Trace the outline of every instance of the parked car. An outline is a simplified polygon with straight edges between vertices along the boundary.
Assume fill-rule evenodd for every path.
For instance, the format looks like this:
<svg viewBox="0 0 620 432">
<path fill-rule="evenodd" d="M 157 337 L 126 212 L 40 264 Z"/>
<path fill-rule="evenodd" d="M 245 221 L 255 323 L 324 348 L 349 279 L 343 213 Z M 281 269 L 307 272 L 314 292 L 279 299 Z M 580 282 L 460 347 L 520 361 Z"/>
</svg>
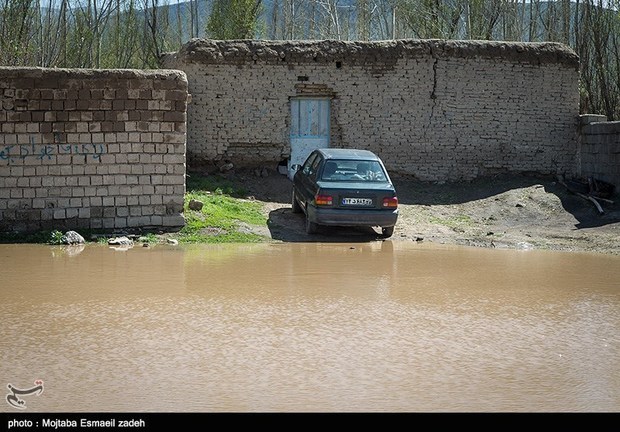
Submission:
<svg viewBox="0 0 620 432">
<path fill-rule="evenodd" d="M 304 213 L 306 220 L 306 232 L 313 235 L 321 225 L 330 226 L 357 226 L 380 227 L 382 236 L 386 238 L 392 236 L 398 217 L 398 200 L 395 188 L 382 161 L 376 154 L 367 150 L 326 148 L 313 151 L 301 166 L 296 166 L 293 178 L 292 199 L 292 212 L 297 213 Z"/>
</svg>

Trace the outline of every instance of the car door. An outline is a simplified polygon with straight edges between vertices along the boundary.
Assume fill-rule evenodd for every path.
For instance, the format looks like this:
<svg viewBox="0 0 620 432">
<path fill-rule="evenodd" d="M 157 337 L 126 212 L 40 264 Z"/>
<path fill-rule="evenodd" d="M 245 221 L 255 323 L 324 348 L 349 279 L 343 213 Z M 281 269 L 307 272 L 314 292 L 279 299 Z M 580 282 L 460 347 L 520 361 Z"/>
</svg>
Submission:
<svg viewBox="0 0 620 432">
<path fill-rule="evenodd" d="M 299 195 L 298 197 L 304 209 L 313 199 L 317 190 L 317 182 L 318 174 L 323 163 L 323 159 L 320 154 L 313 152 L 304 164 L 299 175 Z"/>
</svg>

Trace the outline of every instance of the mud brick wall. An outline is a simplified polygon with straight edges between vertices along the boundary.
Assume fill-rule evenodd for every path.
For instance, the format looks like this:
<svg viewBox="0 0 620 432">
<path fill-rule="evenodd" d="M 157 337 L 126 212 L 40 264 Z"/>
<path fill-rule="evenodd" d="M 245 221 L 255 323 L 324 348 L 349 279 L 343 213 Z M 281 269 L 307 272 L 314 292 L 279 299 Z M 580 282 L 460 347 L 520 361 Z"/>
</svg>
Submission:
<svg viewBox="0 0 620 432">
<path fill-rule="evenodd" d="M 607 122 L 605 116 L 597 115 L 583 115 L 581 118 L 581 165 L 583 177 L 593 177 L 614 184 L 617 192 L 620 192 L 620 121 L 615 121 Z"/>
<path fill-rule="evenodd" d="M 85 70 L 22 68 L 0 68 L 0 231 L 33 231 L 41 229 L 114 229 L 163 227 L 173 229 L 184 224 L 182 212 L 185 189 L 185 161 L 187 82 L 185 74 L 179 71 Z"/>
<path fill-rule="evenodd" d="M 187 74 L 192 101 L 188 109 L 188 160 L 189 164 L 228 160 L 237 165 L 275 163 L 289 157 L 290 98 L 303 95 L 327 96 L 331 98 L 331 146 L 369 149 L 379 154 L 391 170 L 413 175 L 423 180 L 438 181 L 464 180 L 499 172 L 575 173 L 579 171 L 579 158 L 577 117 L 579 113 L 578 58 L 567 46 L 553 43 L 523 43 L 472 41 L 406 40 L 379 42 L 302 41 L 218 41 L 197 39 L 189 42 L 178 52 L 164 55 L 165 67 L 183 70 Z"/>
</svg>

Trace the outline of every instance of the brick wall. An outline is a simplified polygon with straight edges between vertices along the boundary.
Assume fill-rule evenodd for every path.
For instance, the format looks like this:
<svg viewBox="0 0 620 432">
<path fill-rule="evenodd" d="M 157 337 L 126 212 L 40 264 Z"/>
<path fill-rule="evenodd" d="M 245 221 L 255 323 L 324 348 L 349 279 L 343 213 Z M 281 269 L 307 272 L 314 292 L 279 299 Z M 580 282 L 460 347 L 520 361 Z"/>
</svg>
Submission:
<svg viewBox="0 0 620 432">
<path fill-rule="evenodd" d="M 32 231 L 40 229 L 113 229 L 163 227 L 172 229 L 183 225 L 183 202 L 185 190 L 185 158 L 187 91 L 187 81 L 184 73 L 176 71 L 82 70 L 1 67 L 0 72 L 0 231 Z"/>
<path fill-rule="evenodd" d="M 591 177 L 611 183 L 615 185 L 617 191 L 620 191 L 620 121 L 607 122 L 605 116 L 599 115 L 583 115 L 581 118 L 581 146 L 582 176 L 587 177 Z"/>
<path fill-rule="evenodd" d="M 166 67 L 183 70 L 187 74 L 192 101 L 188 109 L 188 163 L 193 164 L 217 161 L 230 161 L 237 165 L 274 164 L 289 157 L 290 98 L 302 95 L 327 96 L 331 98 L 331 146 L 369 149 L 378 153 L 391 170 L 433 181 L 469 180 L 481 175 L 507 171 L 574 174 L 580 170 L 576 119 L 579 113 L 578 58 L 570 49 L 560 44 L 548 43 L 535 44 L 469 41 L 411 40 L 380 42 L 292 41 L 231 41 L 191 40 L 177 53 L 166 54 L 163 59 Z"/>
</svg>

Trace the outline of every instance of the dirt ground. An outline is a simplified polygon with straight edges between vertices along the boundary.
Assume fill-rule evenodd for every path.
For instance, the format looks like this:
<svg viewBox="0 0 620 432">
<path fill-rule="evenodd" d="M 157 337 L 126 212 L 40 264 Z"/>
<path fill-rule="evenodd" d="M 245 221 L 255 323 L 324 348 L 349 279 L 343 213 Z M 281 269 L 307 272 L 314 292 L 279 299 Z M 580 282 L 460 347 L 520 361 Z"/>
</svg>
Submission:
<svg viewBox="0 0 620 432">
<path fill-rule="evenodd" d="M 532 175 L 504 175 L 478 179 L 470 182 L 438 184 L 423 182 L 408 177 L 392 176 L 399 198 L 399 218 L 391 241 L 426 242 L 496 248 L 521 249 L 542 249 L 564 251 L 620 254 L 620 206 L 617 192 L 612 198 L 613 202 L 600 202 L 604 213 L 600 214 L 593 203 L 571 192 L 555 178 Z M 378 230 L 328 227 L 321 227 L 317 235 L 305 234 L 304 214 L 293 214 L 291 210 L 291 183 L 287 177 L 274 171 L 264 170 L 229 173 L 230 178 L 242 185 L 248 193 L 248 198 L 261 201 L 268 220 L 268 235 L 275 241 L 292 242 L 325 241 L 334 242 L 353 242 L 382 241 Z"/>
</svg>

